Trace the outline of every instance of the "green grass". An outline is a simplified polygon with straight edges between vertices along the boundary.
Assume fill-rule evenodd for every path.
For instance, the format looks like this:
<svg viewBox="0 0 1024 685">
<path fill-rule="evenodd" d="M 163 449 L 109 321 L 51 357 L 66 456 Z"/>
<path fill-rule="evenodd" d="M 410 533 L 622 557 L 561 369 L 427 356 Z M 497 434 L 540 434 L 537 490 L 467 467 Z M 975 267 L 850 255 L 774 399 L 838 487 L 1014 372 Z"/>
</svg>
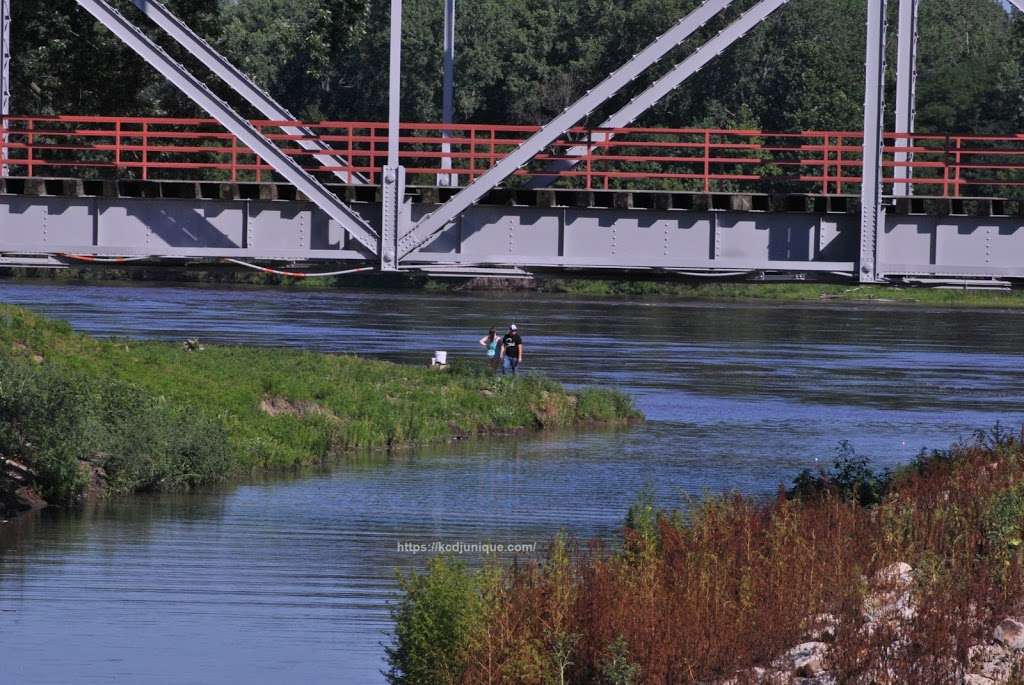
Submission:
<svg viewBox="0 0 1024 685">
<path fill-rule="evenodd" d="M 940 289 L 920 287 L 868 286 L 809 283 L 775 283 L 574 279 L 543 278 L 533 285 L 540 292 L 596 297 L 656 297 L 687 300 L 793 302 L 832 301 L 841 302 L 889 302 L 947 307 L 992 308 L 1024 308 L 1024 290 L 998 291 L 967 290 L 958 288 Z M 442 280 L 413 275 L 386 276 L 379 274 L 348 276 L 326 279 L 297 280 L 251 272 L 222 271 L 162 270 L 138 271 L 83 269 L 48 271 L 30 269 L 13 272 L 17 278 L 44 279 L 60 282 L 169 281 L 210 284 L 283 287 L 299 289 L 382 289 L 418 290 L 441 294 L 474 289 L 474 284 L 461 280 Z"/>
<path fill-rule="evenodd" d="M 65 499 L 85 485 L 73 467 L 96 456 L 121 476 L 121 491 L 183 486 L 210 480 L 215 474 L 242 473 L 320 463 L 343 454 L 447 441 L 453 438 L 595 424 L 624 424 L 640 417 L 629 398 L 615 391 L 590 389 L 572 395 L 559 384 L 540 376 L 505 378 L 491 374 L 481 365 L 464 362 L 444 371 L 359 358 L 280 349 L 210 346 L 192 353 L 175 344 L 127 341 L 103 342 L 73 332 L 66 323 L 49 320 L 21 308 L 0 305 L 0 401 L 8 400 L 0 425 L 8 433 L 0 452 L 8 456 L 43 445 L 33 466 L 52 460 L 50 493 Z M 194 454 L 220 442 L 226 455 L 215 455 L 216 465 L 194 463 Z M 68 425 L 45 421 L 47 416 L 66 416 Z M 158 455 L 147 455 L 146 443 L 159 446 Z M 69 407 L 83 407 L 81 416 L 71 413 Z M 73 443 L 74 455 L 60 452 Z"/>
<path fill-rule="evenodd" d="M 998 291 L 987 291 L 955 289 L 911 288 L 887 286 L 867 286 L 801 283 L 710 283 L 647 281 L 569 280 L 552 279 L 541 282 L 541 290 L 547 292 L 588 296 L 655 297 L 702 300 L 806 302 L 810 301 L 889 302 L 943 306 L 1010 308 L 1024 307 L 1024 290 Z"/>
</svg>

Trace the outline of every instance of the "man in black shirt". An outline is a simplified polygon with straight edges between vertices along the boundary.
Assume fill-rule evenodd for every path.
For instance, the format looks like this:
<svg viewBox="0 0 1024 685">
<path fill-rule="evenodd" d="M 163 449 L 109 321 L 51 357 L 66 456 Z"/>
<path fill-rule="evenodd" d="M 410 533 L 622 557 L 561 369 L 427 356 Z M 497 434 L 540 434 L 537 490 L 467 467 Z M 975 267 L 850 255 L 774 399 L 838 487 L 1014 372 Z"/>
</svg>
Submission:
<svg viewBox="0 0 1024 685">
<path fill-rule="evenodd" d="M 523 356 L 523 344 L 517 328 L 516 324 L 512 324 L 502 340 L 501 347 L 502 369 L 502 374 L 516 374 L 518 365 L 522 362 Z"/>
</svg>

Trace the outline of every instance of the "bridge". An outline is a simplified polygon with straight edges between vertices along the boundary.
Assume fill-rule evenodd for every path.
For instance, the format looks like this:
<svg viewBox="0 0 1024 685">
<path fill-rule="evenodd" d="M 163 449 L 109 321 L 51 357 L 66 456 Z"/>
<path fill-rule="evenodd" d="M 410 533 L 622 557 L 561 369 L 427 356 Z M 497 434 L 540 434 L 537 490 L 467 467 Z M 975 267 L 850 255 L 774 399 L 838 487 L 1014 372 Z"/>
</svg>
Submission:
<svg viewBox="0 0 1024 685">
<path fill-rule="evenodd" d="M 864 130 L 780 132 L 632 127 L 635 119 L 787 2 L 761 0 L 599 126 L 580 126 L 580 122 L 731 4 L 733 0 L 707 0 L 544 127 L 451 124 L 454 0 L 447 0 L 445 123 L 408 123 L 400 120 L 401 0 L 392 0 L 391 105 L 389 122 L 300 122 L 155 0 L 131 0 L 141 12 L 267 118 L 246 120 L 105 0 L 75 1 L 209 114 L 208 119 L 12 115 L 9 91 L 11 0 L 0 0 L 0 266 L 62 266 L 77 264 L 141 264 L 224 263 L 302 277 L 367 271 L 418 272 L 449 276 L 527 276 L 541 272 L 634 273 L 713 278 L 775 278 L 1004 286 L 1024 276 L 1024 134 L 993 136 L 913 133 L 918 1 L 899 0 L 896 127 L 883 131 L 887 1 L 868 0 Z"/>
</svg>

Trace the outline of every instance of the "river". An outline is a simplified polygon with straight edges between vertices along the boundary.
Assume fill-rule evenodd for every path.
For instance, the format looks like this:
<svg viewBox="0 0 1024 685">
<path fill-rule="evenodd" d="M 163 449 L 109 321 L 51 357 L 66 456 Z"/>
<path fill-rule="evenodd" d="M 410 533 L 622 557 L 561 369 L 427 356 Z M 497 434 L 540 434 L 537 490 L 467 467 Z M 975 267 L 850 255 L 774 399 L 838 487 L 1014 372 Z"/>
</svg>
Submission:
<svg viewBox="0 0 1024 685">
<path fill-rule="evenodd" d="M 140 682 L 153 683 L 380 683 L 397 571 L 422 568 L 427 556 L 398 550 L 401 543 L 544 544 L 559 528 L 581 538 L 613 538 L 632 499 L 646 487 L 665 505 L 680 505 L 689 497 L 732 490 L 769 494 L 804 468 L 829 462 L 842 439 L 885 467 L 908 461 L 923 447 L 942 447 L 1000 421 L 1016 430 L 1024 420 L 1024 372 L 1021 355 L 1024 311 L 945 310 L 903 305 L 694 303 L 592 299 L 510 293 L 457 295 L 138 285 L 64 285 L 0 282 L 0 300 L 69 320 L 76 329 L 100 336 L 288 346 L 424 363 L 435 349 L 457 356 L 478 355 L 477 339 L 492 325 L 520 324 L 526 346 L 526 368 L 571 384 L 615 385 L 632 394 L 650 420 L 635 430 L 482 442 L 360 458 L 327 471 L 249 483 L 195 495 L 142 496 L 77 511 L 46 511 L 0 526 L 0 683 Z"/>
</svg>

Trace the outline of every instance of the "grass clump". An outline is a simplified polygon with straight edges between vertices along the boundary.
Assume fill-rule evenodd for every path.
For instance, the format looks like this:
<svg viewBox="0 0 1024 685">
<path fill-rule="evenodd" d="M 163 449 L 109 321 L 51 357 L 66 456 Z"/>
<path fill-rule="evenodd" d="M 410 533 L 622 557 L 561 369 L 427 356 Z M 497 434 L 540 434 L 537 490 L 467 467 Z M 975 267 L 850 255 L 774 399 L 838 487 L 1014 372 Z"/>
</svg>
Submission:
<svg viewBox="0 0 1024 685">
<path fill-rule="evenodd" d="M 361 450 L 401 447 L 480 435 L 591 424 L 625 424 L 641 417 L 627 397 L 615 391 L 591 390 L 573 396 L 557 383 L 539 376 L 501 377 L 489 373 L 484 365 L 459 361 L 449 372 L 351 357 L 278 349 L 209 346 L 193 352 L 176 344 L 120 341 L 103 342 L 72 332 L 67 323 L 52 321 L 16 307 L 0 306 L 0 436 L 0 455 L 30 461 L 49 495 L 64 502 L 82 491 L 89 477 L 79 465 L 92 460 L 102 466 L 112 490 L 125 491 L 188 487 L 235 473 L 319 463 L 332 457 Z"/>
<path fill-rule="evenodd" d="M 645 494 L 629 509 L 620 549 L 610 550 L 598 541 L 567 555 L 559 542 L 547 560 L 479 573 L 464 593 L 493 599 L 483 604 L 480 633 L 447 680 L 430 682 L 549 683 L 693 683 L 764 682 L 752 669 L 777 667 L 779 657 L 798 644 L 819 639 L 821 625 L 830 625 L 829 667 L 837 682 L 962 683 L 971 646 L 989 643 L 994 626 L 1005 617 L 1024 613 L 1024 443 L 999 430 L 944 451 L 921 454 L 912 465 L 892 472 L 879 472 L 844 448 L 832 469 L 818 474 L 803 474 L 792 489 L 768 500 L 732 495 L 708 499 L 683 512 L 660 511 Z M 912 611 L 873 619 L 870 607 L 883 607 L 893 597 L 880 572 L 898 561 L 914 568 L 907 592 Z M 392 659 L 393 675 L 403 673 L 404 660 Z M 404 630 L 405 614 L 398 613 L 398 631 Z"/>
</svg>

